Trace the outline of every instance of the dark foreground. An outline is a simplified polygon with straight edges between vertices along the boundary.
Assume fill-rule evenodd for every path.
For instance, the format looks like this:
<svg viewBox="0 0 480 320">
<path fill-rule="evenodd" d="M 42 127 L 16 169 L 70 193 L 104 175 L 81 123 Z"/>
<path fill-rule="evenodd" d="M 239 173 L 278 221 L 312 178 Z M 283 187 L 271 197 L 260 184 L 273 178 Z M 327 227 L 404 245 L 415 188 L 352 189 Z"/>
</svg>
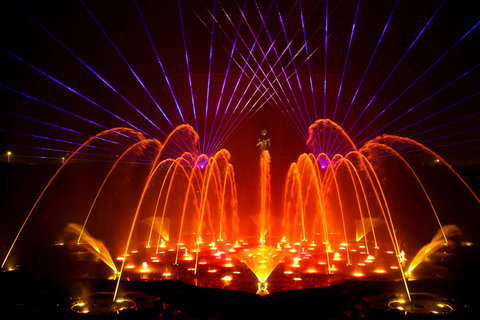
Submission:
<svg viewBox="0 0 480 320">
<path fill-rule="evenodd" d="M 33 318 L 80 319 L 101 319 L 105 318 L 132 319 L 152 319 L 156 318 L 173 319 L 392 319 L 410 317 L 417 319 L 478 319 L 480 315 L 478 281 L 476 277 L 469 279 L 448 279 L 418 280 L 409 282 L 409 286 L 416 309 L 405 316 L 404 312 L 395 308 L 394 304 L 387 305 L 396 294 L 405 294 L 403 283 L 398 281 L 358 281 L 348 280 L 328 287 L 278 292 L 263 296 L 241 291 L 199 287 L 176 280 L 150 281 L 125 281 L 121 283 L 121 292 L 128 292 L 138 300 L 135 308 L 117 313 L 97 314 L 80 314 L 72 311 L 73 298 L 95 292 L 103 292 L 107 296 L 111 294 L 115 281 L 100 279 L 59 279 L 39 277 L 24 269 L 0 272 L 0 281 L 2 289 L 0 295 L 0 318 L 5 319 Z M 443 314 L 434 310 L 429 311 L 433 304 L 447 306 L 453 310 Z"/>
</svg>

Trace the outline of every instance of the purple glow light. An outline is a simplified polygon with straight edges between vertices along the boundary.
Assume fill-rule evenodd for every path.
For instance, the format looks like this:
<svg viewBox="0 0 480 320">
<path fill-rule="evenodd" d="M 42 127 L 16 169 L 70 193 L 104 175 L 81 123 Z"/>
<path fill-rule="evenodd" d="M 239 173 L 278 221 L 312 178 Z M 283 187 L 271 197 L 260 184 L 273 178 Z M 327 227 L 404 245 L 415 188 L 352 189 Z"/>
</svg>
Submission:
<svg viewBox="0 0 480 320">
<path fill-rule="evenodd" d="M 17 7 L 33 21 L 43 30 L 56 41 L 71 54 L 90 71 L 105 84 L 118 95 L 127 103 L 132 107 L 145 119 L 157 129 L 165 136 L 167 136 L 164 131 L 163 131 L 145 115 L 122 95 L 111 85 L 88 65 L 82 60 L 57 38 L 27 12 L 20 6 L 14 2 Z M 36 70 L 62 85 L 66 88 L 80 96 L 116 117 L 133 128 L 152 138 L 154 138 L 142 130 L 133 125 L 127 121 L 112 113 L 106 109 L 100 106 L 84 96 L 80 94 L 71 88 L 59 82 L 55 79 L 51 77 L 19 58 L 5 50 L 3 50 Z M 88 9 L 83 2 L 82 3 L 88 11 Z M 92 18 L 96 21 L 94 17 L 92 14 Z M 104 33 L 111 42 L 108 36 Z M 172 147 L 166 146 L 170 149 Z M 91 14 L 89 10 L 90 16 Z M 102 30 L 101 26 L 99 25 Z"/>
<path fill-rule="evenodd" d="M 396 101 L 408 90 L 417 82 L 431 69 L 447 54 L 461 41 L 472 31 L 480 24 L 480 20 L 470 29 L 454 44 L 443 54 L 426 70 L 414 81 L 393 101 L 386 107 L 388 108 L 389 107 Z M 465 75 L 479 66 L 480 64 L 479 64 L 463 74 L 459 77 L 439 90 L 430 96 L 434 95 L 438 92 L 442 90 Z M 369 123 L 369 125 L 378 118 L 379 115 Z M 364 131 L 364 129 L 353 138 L 354 140 L 360 133 Z M 421 102 L 422 103 L 430 97 L 428 97 L 428 98 Z M 404 114 L 400 116 L 400 117 L 404 115 Z M 385 107 L 384 112 L 386 109 Z"/>
<path fill-rule="evenodd" d="M 152 136 L 142 130 L 131 123 L 105 108 L 99 105 L 99 104 L 85 96 L 53 77 L 44 72 L 32 65 L 10 52 L 0 47 L 0 49 L 16 59 L 24 63 L 38 72 L 60 85 L 72 92 L 88 101 L 101 109 L 130 126 L 136 130 L 140 132 L 149 137 L 153 138 Z M 5 86 L 1 85 L 3 87 L 11 90 L 21 94 L 37 101 L 43 102 L 39 100 L 28 95 L 9 88 Z M 88 121 L 95 124 L 93 121 L 87 120 Z M 86 120 L 85 117 L 81 119 Z"/>
<path fill-rule="evenodd" d="M 256 1 L 255 2 L 258 13 L 262 21 L 263 26 L 271 43 L 271 44 L 264 56 L 263 62 L 272 48 L 277 58 L 277 59 L 274 65 L 272 66 L 267 62 L 269 66 L 270 70 L 266 75 L 273 73 L 275 79 L 272 85 L 276 83 L 278 84 L 281 91 L 285 97 L 289 105 L 293 105 L 290 100 L 283 87 L 283 84 L 280 83 L 278 77 L 275 73 L 273 67 L 279 62 L 282 71 L 279 75 L 282 73 L 286 79 L 285 82 L 288 82 L 288 78 L 284 67 L 279 56 L 274 44 L 280 33 L 279 31 L 276 36 L 273 40 L 269 31 L 264 18 Z M 286 118 L 291 124 L 297 132 L 302 138 L 302 133 L 300 121 L 297 114 L 292 110 L 295 117 L 297 121 L 295 121 L 294 117 L 290 115 L 290 111 L 288 107 L 284 105 L 285 106 L 285 110 L 290 116 Z M 292 89 L 289 83 L 288 83 L 291 91 L 293 95 Z M 290 9 L 287 19 L 292 11 Z M 273 0 L 269 8 L 269 12 L 273 2 Z M 278 106 L 282 113 L 284 111 Z M 285 49 L 282 55 L 287 51 Z"/>
<path fill-rule="evenodd" d="M 237 29 L 236 27 L 236 35 L 232 47 L 232 49 L 229 55 L 229 60 L 225 74 L 225 75 L 217 105 L 213 122 L 212 127 L 205 152 L 205 154 L 210 155 L 212 154 L 210 150 L 212 133 L 215 127 L 215 123 L 218 113 L 226 84 L 228 75 L 230 69 L 231 63 L 234 60 L 233 57 L 236 47 L 237 41 L 239 36 L 241 23 L 243 19 L 241 16 L 239 24 Z M 217 129 L 213 137 L 213 141 L 215 141 L 217 135 L 219 130 Z M 220 122 L 219 127 L 220 128 L 222 122 L 224 117 L 227 110 L 226 110 L 222 117 L 222 121 Z M 243 5 L 246 6 L 246 0 Z M 225 11 L 224 10 L 225 14 L 227 14 Z M 228 15 L 227 16 L 229 19 Z M 213 36 L 213 31 L 212 34 Z"/>
<path fill-rule="evenodd" d="M 288 50 L 290 55 L 292 64 L 294 69 L 294 73 L 297 79 L 297 81 L 304 104 L 309 123 L 313 123 L 312 122 L 307 106 L 300 79 L 298 75 L 297 68 L 295 65 L 295 63 L 291 48 L 291 46 L 288 46 Z M 282 29 L 284 33 L 286 42 L 289 43 L 288 38 L 283 21 L 278 5 L 277 1 L 276 3 L 279 16 L 282 27 Z M 303 119 L 305 120 L 303 116 L 303 114 L 300 110 L 300 107 L 295 97 L 294 95 L 294 97 L 296 102 Z M 300 14 L 301 12 L 301 6 L 300 8 Z M 300 5 L 300 0 L 299 3 Z"/>
<path fill-rule="evenodd" d="M 254 108 L 249 109 L 241 120 L 236 123 L 232 130 L 230 130 L 227 134 L 223 136 L 223 139 L 219 141 L 215 147 L 213 148 L 214 152 L 214 153 L 218 151 L 222 145 L 226 143 L 237 129 L 239 127 L 245 122 L 249 121 L 268 101 L 272 98 L 274 94 L 272 93 L 254 112 L 253 109 Z M 248 115 L 249 111 L 250 112 L 253 111 L 252 115 Z M 256 103 L 258 103 L 258 99 Z"/>
<path fill-rule="evenodd" d="M 181 117 L 183 122 L 185 123 L 185 121 L 178 102 L 172 88 L 168 77 L 165 71 L 162 63 L 159 56 L 148 29 L 145 21 L 142 14 L 137 2 L 137 0 L 134 0 L 139 14 L 145 29 L 151 44 L 156 56 L 158 62 L 160 66 L 165 79 L 173 98 L 178 111 Z"/>
<path fill-rule="evenodd" d="M 326 0 L 326 9 L 325 30 L 325 38 L 324 43 L 325 55 L 324 76 L 324 117 L 322 118 L 326 119 L 326 100 L 327 80 L 327 50 L 328 30 L 328 0 Z M 322 152 L 325 152 L 325 128 L 323 131 Z"/>
<path fill-rule="evenodd" d="M 357 123 L 367 109 L 371 104 L 381 90 L 400 64 L 419 38 L 423 33 L 426 28 L 430 23 L 446 0 L 444 0 L 433 14 L 425 25 L 411 44 L 407 50 L 399 61 L 395 66 L 386 79 L 368 103 L 362 112 L 358 117 L 353 125 L 349 129 L 347 132 L 348 135 L 350 132 Z M 373 120 L 358 133 L 356 137 L 362 132 L 381 114 L 403 94 L 403 92 Z M 408 90 L 409 86 L 404 92 Z M 412 85 L 416 82 L 415 81 Z"/>
<path fill-rule="evenodd" d="M 125 63 L 139 83 L 144 89 L 147 94 L 162 114 L 172 127 L 174 129 L 175 127 L 165 113 L 162 108 L 161 108 L 135 72 L 128 63 L 117 47 L 115 45 L 111 39 L 98 21 L 82 0 L 80 0 L 80 1 L 94 21 L 108 40 L 113 47 Z M 154 126 L 160 130 L 165 136 L 167 136 L 159 127 L 154 124 Z M 153 122 L 149 121 L 152 123 L 153 125 Z M 183 115 L 182 118 L 183 120 Z"/>
<path fill-rule="evenodd" d="M 294 63 L 294 59 L 291 50 L 291 43 L 293 42 L 293 38 L 290 42 L 288 39 L 283 19 L 277 1 L 275 1 L 278 14 L 281 24 L 284 36 L 285 36 L 286 43 L 289 45 L 285 48 L 284 53 L 288 48 L 291 58 L 290 62 L 294 64 Z M 304 124 L 307 129 L 309 127 L 308 126 L 302 112 L 299 104 L 296 97 L 293 93 L 294 92 L 286 74 L 285 69 L 282 64 L 282 70 L 285 76 L 286 80 L 285 82 L 287 83 L 290 90 L 291 91 L 296 105 L 302 118 Z M 297 76 L 298 83 L 301 91 L 304 102 L 305 102 L 305 100 L 301 86 L 300 81 L 298 78 L 298 73 L 296 73 L 296 69 L 294 65 L 295 72 L 294 72 Z M 306 107 L 306 102 L 305 105 Z M 308 111 L 307 114 L 308 116 Z"/>
<path fill-rule="evenodd" d="M 335 121 L 336 115 L 341 92 L 344 78 L 347 64 L 350 50 L 354 33 L 357 18 L 360 5 L 360 0 L 359 0 L 357 6 L 353 23 L 350 35 L 349 43 L 346 56 L 345 63 L 343 69 L 342 76 L 338 91 L 336 103 L 334 113 L 332 120 L 334 123 Z M 327 143 L 327 147 L 326 149 L 328 153 L 330 141 L 332 131 L 330 129 L 329 136 Z M 358 93 L 358 88 L 357 91 Z"/>
<path fill-rule="evenodd" d="M 247 66 L 253 71 L 249 64 L 248 66 L 248 61 L 251 56 L 258 66 L 254 74 L 255 78 L 259 70 L 266 76 L 263 79 L 260 84 L 247 102 L 241 110 L 239 114 L 242 114 L 256 93 L 260 90 L 260 86 L 264 86 L 266 88 L 261 95 L 250 109 L 251 111 L 261 98 L 266 94 L 269 89 L 273 89 L 278 97 L 279 96 L 273 86 L 268 79 L 268 74 L 272 73 L 270 72 L 266 75 L 260 65 L 266 60 L 266 55 L 265 53 L 261 63 L 258 63 L 253 54 L 253 49 L 258 43 L 258 38 L 262 29 L 264 26 L 261 27 L 257 35 L 254 34 L 245 17 L 242 10 L 237 3 L 237 6 L 240 11 L 244 20 L 255 39 L 253 44 L 249 49 L 249 54 L 246 60 L 245 59 L 245 64 L 235 86 L 234 92 L 236 92 L 242 76 L 244 75 L 245 69 Z M 244 98 L 246 93 L 250 87 L 254 82 L 250 81 L 243 93 L 241 97 L 230 116 L 226 124 L 222 130 L 220 135 L 222 135 L 227 127 L 231 127 L 234 125 L 229 125 L 233 115 L 236 111 L 241 102 Z M 227 105 L 227 111 L 234 97 L 232 95 Z M 262 84 L 266 81 L 270 83 L 270 87 L 267 88 Z M 248 47 L 244 39 L 240 35 L 240 38 L 247 47 Z M 269 101 L 273 96 L 272 94 L 268 99 Z M 239 123 L 242 122 L 242 118 L 241 120 L 237 121 Z M 222 123 L 224 118 L 223 116 L 221 121 Z M 233 122 L 237 120 L 237 117 Z M 263 52 L 261 48 L 259 49 Z M 272 47 L 271 45 L 269 49 Z M 271 66 L 271 70 L 273 70 Z M 245 118 L 246 116 L 242 117 Z"/>
<path fill-rule="evenodd" d="M 352 99 L 345 115 L 340 126 L 344 127 L 345 122 L 351 108 L 357 96 L 359 90 L 363 82 L 371 64 L 379 46 L 381 42 L 389 24 L 399 1 L 400 0 L 397 0 L 387 21 L 385 25 L 381 35 L 379 39 L 372 55 L 366 68 L 359 84 Z M 339 132 L 338 131 L 332 144 L 332 148 L 334 146 L 339 134 Z M 334 154 L 337 152 L 338 146 L 333 151 L 329 150 L 327 150 L 329 154 Z M 338 144 L 341 145 L 341 143 Z"/>
<path fill-rule="evenodd" d="M 209 105 L 210 87 L 211 74 L 211 70 L 213 51 L 214 28 L 215 24 L 215 17 L 216 1 L 214 1 L 213 13 L 211 38 L 209 56 L 209 67 L 208 72 L 207 87 L 206 102 L 205 119 L 203 139 L 203 151 L 205 151 L 205 147 L 207 131 L 207 127 L 208 109 Z"/>
</svg>

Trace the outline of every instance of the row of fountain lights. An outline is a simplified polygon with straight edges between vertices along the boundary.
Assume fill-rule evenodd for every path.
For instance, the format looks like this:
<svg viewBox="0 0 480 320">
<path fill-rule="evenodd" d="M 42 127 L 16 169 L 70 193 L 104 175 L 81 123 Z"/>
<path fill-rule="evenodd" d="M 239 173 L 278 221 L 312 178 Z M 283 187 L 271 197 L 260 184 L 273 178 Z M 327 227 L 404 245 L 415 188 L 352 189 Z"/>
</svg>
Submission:
<svg viewBox="0 0 480 320">
<path fill-rule="evenodd" d="M 295 256 L 289 260 L 284 258 L 278 262 L 284 266 L 283 274 L 288 277 L 289 281 L 293 281 L 293 288 L 296 284 L 308 287 L 308 279 L 301 276 L 319 274 L 319 268 L 314 265 L 326 268 L 327 263 L 324 259 L 326 255 L 332 256 L 328 273 L 333 274 L 338 271 L 345 277 L 361 278 L 370 275 L 389 274 L 388 269 L 375 266 L 375 264 L 382 264 L 386 265 L 390 262 L 390 271 L 399 271 L 398 261 L 403 264 L 407 263 L 403 250 L 397 258 L 393 251 L 385 251 L 385 259 L 381 261 L 375 255 L 379 252 L 379 248 L 375 248 L 375 253 L 371 254 L 365 245 L 341 243 L 335 252 L 329 243 L 323 243 L 323 248 L 313 242 L 309 244 L 305 243 L 295 243 L 292 247 L 284 238 L 276 245 L 276 252 L 282 252 L 286 250 Z M 213 275 L 218 274 L 224 286 L 229 287 L 236 276 L 242 273 L 235 268 L 234 260 L 227 255 L 241 251 L 246 252 L 255 251 L 259 259 L 265 259 L 262 253 L 255 249 L 246 242 L 239 240 L 234 244 L 228 243 L 223 244 L 229 249 L 222 251 L 217 248 L 217 243 L 213 242 L 208 245 L 208 250 L 203 250 L 198 265 L 208 266 L 207 273 Z M 403 296 L 388 300 L 387 305 L 389 309 L 402 313 L 418 313 L 415 304 Z M 454 312 L 454 307 L 446 301 L 440 300 L 427 301 L 431 305 L 420 313 L 442 315 Z M 151 268 L 148 262 L 144 261 L 139 269 L 132 263 L 126 263 L 126 270 L 134 270 L 146 278 L 155 273 L 155 268 Z M 177 245 L 182 250 L 181 261 L 186 263 L 195 261 L 197 250 L 189 251 L 185 245 L 181 243 Z M 175 253 L 176 249 L 167 247 L 166 243 L 162 242 L 160 246 L 161 250 L 151 257 L 151 263 L 161 263 L 159 256 L 169 253 Z M 259 283 L 257 294 L 267 294 L 267 283 Z M 165 280 L 176 276 L 171 272 L 166 270 L 161 275 Z M 131 251 L 131 253 L 116 259 L 122 261 L 135 255 L 139 251 Z M 354 267 L 354 272 L 344 272 L 343 266 L 350 268 Z M 324 258 L 312 263 L 308 263 L 321 254 Z M 265 249 L 264 240 L 260 239 L 260 250 Z M 345 257 L 348 250 L 351 255 L 348 264 Z M 189 266 L 188 271 L 195 272 L 195 268 Z M 265 261 L 257 260 L 262 268 Z M 247 256 L 252 257 L 253 252 Z M 364 270 L 369 267 L 370 271 Z"/>
<path fill-rule="evenodd" d="M 341 243 L 335 252 L 329 243 L 323 243 L 325 250 L 318 250 L 319 246 L 313 242 L 307 245 L 305 240 L 301 243 L 296 243 L 291 247 L 284 238 L 276 245 L 276 251 L 281 253 L 284 249 L 295 256 L 291 261 L 290 268 L 286 268 L 283 274 L 293 276 L 292 280 L 297 283 L 301 283 L 303 279 L 297 274 L 318 274 L 317 268 L 310 266 L 306 268 L 307 262 L 316 255 L 327 254 L 333 254 L 329 271 L 330 275 L 341 269 L 335 267 L 334 263 L 344 264 L 347 268 L 355 265 L 359 267 L 373 266 L 378 259 L 373 255 L 369 253 L 365 245 Z M 239 251 L 248 252 L 252 249 L 248 243 L 238 239 L 235 244 L 225 243 L 224 247 L 230 247 L 226 251 L 222 251 L 217 248 L 217 243 L 213 242 L 208 245 L 208 250 L 202 250 L 202 258 L 198 261 L 198 265 L 209 265 L 208 259 L 222 260 L 222 268 L 231 269 L 235 267 L 232 258 L 226 253 L 235 253 Z M 150 265 L 162 262 L 161 256 L 170 253 L 175 253 L 176 249 L 168 247 L 163 240 L 156 253 L 150 257 L 150 262 L 143 261 L 139 269 L 134 264 L 126 262 L 140 252 L 134 250 L 124 256 L 117 257 L 118 261 L 125 261 L 125 269 L 141 274 L 143 278 L 148 279 L 150 275 L 159 273 Z M 403 297 L 390 299 L 387 304 L 389 309 L 404 313 L 416 313 L 415 304 Z M 126 297 L 119 297 L 108 305 L 107 313 L 118 313 L 135 308 L 136 303 L 133 299 Z M 447 314 L 454 311 L 454 307 L 446 301 L 436 300 L 426 302 L 433 304 L 421 313 L 441 314 Z M 212 274 L 221 274 L 223 285 L 229 286 L 234 276 L 242 273 L 237 270 L 222 273 L 217 263 L 215 268 L 208 268 L 207 273 Z M 91 302 L 79 298 L 72 302 L 70 310 L 76 313 L 90 313 Z M 189 251 L 181 242 L 178 246 L 182 252 L 181 261 L 187 263 L 195 260 L 196 250 Z M 406 260 L 403 252 L 396 258 L 393 251 L 384 251 L 394 261 L 400 260 L 403 265 Z M 348 251 L 358 257 L 351 257 L 349 264 L 341 255 Z M 380 268 L 373 268 L 372 274 L 386 274 L 387 270 Z M 163 279 L 169 279 L 175 275 L 166 270 L 161 275 Z M 364 277 L 367 273 L 355 271 L 349 274 L 354 277 Z M 323 259 L 315 263 L 323 268 L 327 263 Z M 391 264 L 390 270 L 399 270 L 399 265 Z M 264 240 L 260 239 L 260 250 L 265 249 Z M 259 292 L 261 284 L 266 292 L 267 283 L 259 284 Z M 360 257 L 359 261 L 354 264 L 350 262 Z M 285 265 L 286 258 L 278 262 Z M 193 272 L 196 268 L 187 268 L 187 270 Z M 375 248 L 375 253 L 379 252 L 379 248 Z M 116 279 L 118 271 L 115 276 L 110 279 Z M 224 244 L 219 239 L 218 244 Z M 9 268 L 10 272 L 16 268 Z M 347 277 L 347 272 L 342 274 Z M 257 261 L 261 264 L 265 261 Z M 299 272 L 297 270 L 307 269 Z M 209 251 L 210 254 L 204 254 Z"/>
<path fill-rule="evenodd" d="M 339 264 L 344 264 L 348 266 L 354 265 L 351 261 L 347 262 L 343 255 L 349 250 L 351 256 L 355 254 L 362 258 L 352 260 L 357 260 L 355 265 L 359 267 L 350 276 L 357 277 L 364 277 L 366 272 L 361 272 L 362 268 L 375 264 L 375 256 L 369 253 L 365 245 L 353 245 L 342 242 L 335 252 L 329 243 L 323 243 L 325 250 L 319 250 L 315 241 L 306 246 L 304 240 L 303 243 L 297 242 L 293 246 L 287 243 L 285 237 L 277 244 L 276 251 L 280 252 L 288 249 L 288 253 L 296 255 L 291 260 L 290 268 L 285 268 L 284 275 L 293 275 L 293 281 L 302 281 L 302 277 L 298 277 L 298 270 L 304 270 L 301 261 L 303 261 L 310 266 L 302 273 L 314 274 L 319 272 L 318 267 L 312 266 L 312 263 L 307 263 L 312 258 L 312 254 L 319 255 L 323 253 L 330 254 L 331 263 L 328 269 L 328 273 L 332 274 L 339 270 Z M 209 265 L 209 259 L 214 258 L 214 261 L 224 261 L 223 267 L 227 269 L 231 269 L 235 267 L 234 262 L 228 253 L 232 254 L 241 250 L 247 253 L 251 249 L 248 243 L 238 239 L 235 244 L 225 243 L 225 247 L 230 247 L 226 251 L 218 250 L 217 243 L 212 242 L 208 245 L 210 254 L 205 254 L 206 250 L 202 250 L 198 265 Z M 177 249 L 167 247 L 166 243 L 162 240 L 158 251 L 150 257 L 150 262 L 145 261 L 138 267 L 132 263 L 128 263 L 129 257 L 138 253 L 135 249 L 125 256 L 116 257 L 119 262 L 125 260 L 125 269 L 142 274 L 145 278 L 149 278 L 149 274 L 158 274 L 151 266 L 156 263 L 164 261 L 159 255 L 164 255 L 168 253 L 175 253 Z M 197 252 L 197 249 L 193 249 L 189 252 L 188 248 L 182 242 L 177 245 L 182 253 L 179 259 L 184 262 L 195 261 Z M 236 270 L 220 278 L 227 286 L 233 278 L 233 275 L 240 274 L 240 271 Z M 373 274 L 384 274 L 388 272 L 386 269 L 378 267 L 373 270 Z M 321 268 L 327 268 L 327 263 L 324 258 L 315 263 Z M 173 277 L 172 271 L 166 270 L 160 275 L 167 279 Z M 218 267 L 212 268 L 208 267 L 207 273 L 221 273 Z M 392 261 L 397 262 L 393 251 L 386 251 L 385 253 L 392 256 Z M 405 263 L 406 259 L 403 251 L 399 258 L 402 263 Z M 398 264 L 394 264 L 390 266 L 390 270 L 399 270 Z M 195 268 L 191 267 L 186 269 L 192 272 L 196 272 Z M 285 265 L 287 259 L 283 259 L 278 262 Z M 260 264 L 266 262 L 259 260 Z M 201 240 L 196 244 L 202 244 Z"/>
</svg>

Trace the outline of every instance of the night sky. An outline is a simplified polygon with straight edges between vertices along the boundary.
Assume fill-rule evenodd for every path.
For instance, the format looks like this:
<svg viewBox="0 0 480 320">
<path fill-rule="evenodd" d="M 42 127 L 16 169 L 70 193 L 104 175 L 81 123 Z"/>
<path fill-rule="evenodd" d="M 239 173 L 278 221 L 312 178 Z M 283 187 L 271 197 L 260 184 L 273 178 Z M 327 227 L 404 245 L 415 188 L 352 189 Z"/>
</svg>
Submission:
<svg viewBox="0 0 480 320">
<path fill-rule="evenodd" d="M 0 79 L 1 131 L 0 139 L 2 154 L 11 151 L 18 162 L 38 162 L 40 157 L 59 158 L 76 149 L 76 145 L 49 139 L 80 143 L 104 129 L 83 119 L 106 127 L 133 126 L 162 141 L 183 120 L 198 129 L 199 134 L 230 150 L 235 160 L 256 153 L 255 144 L 261 129 L 266 127 L 278 154 L 292 162 L 303 150 L 308 126 L 317 118 L 327 117 L 341 124 L 360 146 L 366 139 L 386 133 L 411 137 L 436 151 L 454 164 L 468 164 L 467 156 L 473 159 L 480 156 L 479 103 L 479 70 L 475 68 L 479 62 L 480 50 L 478 24 L 479 15 L 473 4 L 443 1 L 362 1 L 356 16 L 357 1 L 329 1 L 327 56 L 325 63 L 325 2 L 301 1 L 305 24 L 305 38 L 302 28 L 299 2 L 279 1 L 278 7 L 269 1 L 260 1 L 258 5 L 267 25 L 266 33 L 254 1 L 222 1 L 215 5 L 216 24 L 211 35 L 214 2 L 210 1 L 181 1 L 183 29 L 177 1 L 137 1 L 138 7 L 134 1 L 3 1 L 1 5 Z M 269 81 L 278 93 L 266 102 L 271 91 L 246 89 L 254 71 L 263 59 L 262 69 L 267 74 L 273 64 L 278 83 L 269 73 Z M 161 61 L 178 105 L 173 98 L 156 55 Z M 237 38 L 234 60 L 229 64 L 232 43 Z M 251 48 L 254 43 L 253 34 L 259 38 L 249 58 L 246 44 Z M 265 60 L 263 54 L 270 48 L 270 38 L 275 40 L 275 50 L 270 49 Z M 234 92 L 235 85 L 243 67 L 246 71 Z M 218 103 L 227 68 L 228 72 L 220 104 Z M 326 98 L 322 95 L 326 64 Z M 307 61 L 304 38 L 308 39 L 307 49 L 311 59 Z M 187 70 L 183 33 L 189 60 Z M 238 36 L 226 14 L 239 29 Z M 46 123 L 81 132 L 77 134 Z M 287 85 L 281 65 L 290 78 Z M 314 95 L 310 89 L 310 73 L 313 80 Z M 190 93 L 194 96 L 196 123 Z M 188 71 L 190 71 L 193 87 L 190 91 Z M 355 27 L 350 47 L 349 41 L 355 19 Z M 258 71 L 256 83 L 265 77 Z M 245 21 L 241 17 L 239 8 L 244 8 Z M 434 17 L 411 46 L 434 13 Z M 244 57 L 253 68 L 245 68 Z M 279 64 L 276 57 L 284 51 Z M 295 57 L 292 64 L 289 48 Z M 207 95 L 209 111 L 206 118 Z M 282 14 L 283 30 L 278 11 Z"/>
<path fill-rule="evenodd" d="M 255 1 L 179 1 L 155 1 L 0 1 L 0 155 L 2 163 L 8 161 L 7 150 L 12 153 L 9 161 L 21 163 L 58 163 L 88 138 L 108 128 L 123 126 L 133 128 L 161 141 L 177 126 L 185 122 L 196 128 L 201 138 L 202 150 L 211 155 L 221 147 L 230 151 L 240 187 L 251 184 L 258 169 L 258 151 L 255 145 L 262 129 L 267 128 L 272 144 L 272 168 L 274 185 L 281 185 L 289 165 L 302 153 L 308 151 L 305 142 L 310 124 L 325 116 L 342 125 L 359 147 L 367 140 L 382 134 L 394 134 L 412 138 L 426 145 L 454 165 L 480 164 L 480 41 L 479 14 L 474 1 L 361 1 L 357 11 L 358 1 L 328 1 L 327 51 L 325 47 L 326 1 L 258 1 L 258 10 Z M 93 151 L 88 160 L 103 159 Z M 212 14 L 215 9 L 215 21 L 212 34 Z"/>
</svg>

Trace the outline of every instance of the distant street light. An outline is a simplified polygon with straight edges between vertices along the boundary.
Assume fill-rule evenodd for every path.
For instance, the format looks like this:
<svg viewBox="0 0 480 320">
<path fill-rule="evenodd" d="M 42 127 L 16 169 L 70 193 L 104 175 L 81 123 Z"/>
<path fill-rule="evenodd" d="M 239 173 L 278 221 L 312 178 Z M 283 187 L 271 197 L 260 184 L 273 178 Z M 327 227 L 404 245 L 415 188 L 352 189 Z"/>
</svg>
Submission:
<svg viewBox="0 0 480 320">
<path fill-rule="evenodd" d="M 7 154 L 7 161 L 9 164 L 10 160 L 12 154 L 11 151 L 8 151 Z"/>
</svg>

